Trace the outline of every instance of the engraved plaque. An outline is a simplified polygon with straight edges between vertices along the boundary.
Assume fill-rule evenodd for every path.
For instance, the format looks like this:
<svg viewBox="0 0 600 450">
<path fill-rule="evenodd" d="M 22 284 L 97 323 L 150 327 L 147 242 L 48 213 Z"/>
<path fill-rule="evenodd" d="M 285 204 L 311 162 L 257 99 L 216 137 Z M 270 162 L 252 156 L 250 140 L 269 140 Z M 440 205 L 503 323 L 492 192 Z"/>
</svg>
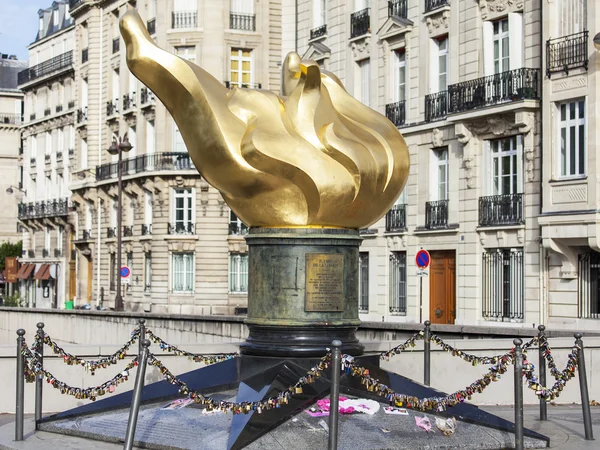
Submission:
<svg viewBox="0 0 600 450">
<path fill-rule="evenodd" d="M 344 255 L 340 254 L 306 254 L 306 286 L 305 311 L 310 312 L 342 312 L 344 309 Z"/>
</svg>

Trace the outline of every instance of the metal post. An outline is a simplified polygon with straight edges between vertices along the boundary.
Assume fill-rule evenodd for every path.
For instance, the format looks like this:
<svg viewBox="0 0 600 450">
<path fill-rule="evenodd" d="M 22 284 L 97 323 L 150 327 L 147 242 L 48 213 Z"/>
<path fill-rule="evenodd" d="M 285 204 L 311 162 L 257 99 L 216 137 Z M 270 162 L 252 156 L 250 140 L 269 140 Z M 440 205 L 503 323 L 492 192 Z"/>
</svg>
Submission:
<svg viewBox="0 0 600 450">
<path fill-rule="evenodd" d="M 145 324 L 146 320 L 144 319 L 140 319 L 138 320 L 139 324 L 139 335 L 138 339 L 139 349 L 138 354 L 140 354 L 141 355 L 143 348 L 142 342 L 146 337 L 145 333 L 146 329 Z"/>
<path fill-rule="evenodd" d="M 123 310 L 123 300 L 121 292 L 121 276 L 120 272 L 122 261 L 121 257 L 122 257 L 121 249 L 122 243 L 122 152 L 120 148 L 118 151 L 118 180 L 117 203 L 117 260 L 116 269 L 117 273 L 116 286 L 115 309 L 117 311 Z"/>
<path fill-rule="evenodd" d="M 424 383 L 426 386 L 430 386 L 430 346 L 431 348 L 430 341 L 430 332 L 431 334 L 430 328 L 431 322 L 428 320 L 424 322 L 425 327 L 424 330 Z"/>
<path fill-rule="evenodd" d="M 538 345 L 539 351 L 539 378 L 541 386 L 546 386 L 546 361 L 544 356 L 544 352 L 541 345 L 543 338 L 545 338 L 545 325 L 539 325 L 538 328 L 539 331 L 538 336 L 539 341 Z M 547 421 L 547 403 L 544 398 L 540 398 L 540 421 Z"/>
<path fill-rule="evenodd" d="M 515 425 L 515 450 L 524 450 L 524 434 L 523 411 L 523 369 L 522 346 L 522 339 L 517 338 L 513 340 L 514 348 L 514 403 Z"/>
<path fill-rule="evenodd" d="M 25 379 L 24 370 L 24 357 L 22 353 L 25 340 L 24 336 L 25 334 L 25 329 L 18 329 L 17 332 L 18 337 L 17 340 L 16 387 L 15 430 L 15 441 L 23 441 L 24 413 L 24 383 Z"/>
<path fill-rule="evenodd" d="M 39 422 L 42 417 L 42 402 L 43 382 L 44 380 L 43 375 L 39 374 L 36 378 L 35 403 L 35 428 L 37 431 Z M 37 336 L 38 346 L 36 350 L 39 356 L 39 362 L 42 367 L 43 365 L 44 343 L 44 322 L 37 323 Z"/>
<path fill-rule="evenodd" d="M 421 275 L 419 278 L 419 315 L 419 322 L 422 322 L 423 310 L 423 278 Z"/>
<path fill-rule="evenodd" d="M 340 383 L 341 361 L 341 347 L 342 343 L 338 340 L 334 340 L 332 343 L 333 349 L 332 348 L 331 369 L 330 405 L 329 426 L 329 433 L 328 450 L 337 450 L 339 417 L 339 395 Z"/>
<path fill-rule="evenodd" d="M 576 340 L 575 343 L 578 348 L 578 368 L 580 388 L 583 416 L 585 435 L 585 440 L 594 440 L 593 435 L 591 416 L 586 369 L 585 365 L 584 350 L 582 339 L 583 333 L 578 332 L 574 334 Z"/>
<path fill-rule="evenodd" d="M 133 447 L 135 433 L 139 410 L 142 398 L 142 394 L 149 351 L 150 341 L 145 338 L 142 342 L 143 349 L 139 357 L 138 363 L 138 367 L 129 415 L 125 440 L 124 450 L 131 450 Z"/>
</svg>

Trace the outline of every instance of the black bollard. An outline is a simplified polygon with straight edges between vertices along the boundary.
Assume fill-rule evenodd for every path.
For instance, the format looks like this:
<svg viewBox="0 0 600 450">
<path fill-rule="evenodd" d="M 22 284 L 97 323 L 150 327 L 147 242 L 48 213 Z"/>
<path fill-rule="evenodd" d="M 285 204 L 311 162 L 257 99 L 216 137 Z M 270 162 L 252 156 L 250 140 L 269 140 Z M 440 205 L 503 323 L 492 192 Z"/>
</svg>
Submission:
<svg viewBox="0 0 600 450">
<path fill-rule="evenodd" d="M 518 338 L 513 340 L 514 348 L 514 403 L 515 425 L 515 450 L 524 450 L 524 434 L 523 411 L 523 373 L 522 340 Z"/>
<path fill-rule="evenodd" d="M 594 440 L 593 435 L 591 415 L 589 400 L 587 377 L 584 354 L 584 349 L 582 340 L 583 334 L 579 332 L 574 334 L 576 340 L 575 343 L 578 348 L 578 367 L 580 387 L 582 406 L 585 435 L 585 440 Z"/>
<path fill-rule="evenodd" d="M 17 340 L 16 388 L 15 429 L 15 441 L 23 441 L 24 415 L 24 383 L 25 379 L 24 368 L 25 368 L 24 361 L 24 357 L 22 353 L 25 340 L 24 336 L 25 334 L 25 329 L 18 329 L 17 332 L 18 337 Z"/>
<path fill-rule="evenodd" d="M 150 340 L 145 339 L 141 341 L 142 347 L 142 351 L 140 354 L 138 362 L 138 367 L 132 399 L 126 433 L 124 450 L 131 450 L 133 446 L 139 410 L 141 404 L 143 387 L 149 352 Z"/>
<path fill-rule="evenodd" d="M 543 352 L 544 354 L 541 343 L 545 338 L 545 325 L 538 325 L 539 334 L 538 332 L 539 364 L 539 378 L 541 386 L 546 386 L 546 362 Z M 544 398 L 540 398 L 540 421 L 547 421 L 547 403 Z"/>
<path fill-rule="evenodd" d="M 141 355 L 143 349 L 142 342 L 146 337 L 146 329 L 145 325 L 146 321 L 145 319 L 140 319 L 138 320 L 139 324 L 139 329 L 138 346 L 139 344 L 138 354 Z"/>
<path fill-rule="evenodd" d="M 329 432 L 328 450 L 337 450 L 339 417 L 339 397 L 340 383 L 341 361 L 341 347 L 342 343 L 338 340 L 334 340 L 332 343 L 332 354 L 330 370 L 331 376 L 330 399 Z"/>
<path fill-rule="evenodd" d="M 428 320 L 424 322 L 425 327 L 424 330 L 424 383 L 426 386 L 430 386 L 430 347 L 431 349 L 430 338 L 431 332 L 430 328 L 431 322 Z"/>
<path fill-rule="evenodd" d="M 42 374 L 36 375 L 35 403 L 35 429 L 38 430 L 38 424 L 42 417 L 42 405 L 43 383 L 44 379 Z M 38 345 L 36 349 L 39 356 L 39 363 L 43 368 L 44 342 L 44 322 L 37 323 L 37 339 Z"/>
</svg>

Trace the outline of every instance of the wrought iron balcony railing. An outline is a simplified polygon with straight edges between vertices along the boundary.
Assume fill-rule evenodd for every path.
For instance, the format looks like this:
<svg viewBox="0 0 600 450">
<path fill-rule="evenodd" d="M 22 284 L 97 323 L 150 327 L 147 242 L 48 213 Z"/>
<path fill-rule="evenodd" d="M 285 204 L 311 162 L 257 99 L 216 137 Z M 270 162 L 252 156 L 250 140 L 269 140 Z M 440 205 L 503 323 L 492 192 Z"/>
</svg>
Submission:
<svg viewBox="0 0 600 450">
<path fill-rule="evenodd" d="M 527 99 L 538 100 L 540 96 L 541 79 L 539 69 L 521 68 L 448 86 L 448 110 L 449 114 L 481 108 L 497 104 Z"/>
<path fill-rule="evenodd" d="M 152 91 L 146 87 L 142 87 L 140 93 L 140 101 L 141 105 L 149 105 L 154 103 L 155 101 L 155 97 Z"/>
<path fill-rule="evenodd" d="M 406 117 L 405 112 L 405 101 L 400 101 L 395 103 L 389 104 L 386 105 L 386 117 L 397 127 L 404 125 Z"/>
<path fill-rule="evenodd" d="M 87 62 L 88 60 L 89 53 L 88 48 L 84 48 L 83 50 L 82 48 L 81 60 L 82 64 Z"/>
<path fill-rule="evenodd" d="M 157 19 L 153 18 L 147 21 L 147 29 L 149 34 L 151 35 L 155 34 L 156 30 L 156 20 Z"/>
<path fill-rule="evenodd" d="M 589 62 L 588 53 L 588 45 L 589 31 L 587 30 L 581 32 L 555 39 L 548 40 L 546 44 L 546 73 L 549 78 L 552 73 L 564 71 L 567 75 L 570 69 L 580 67 L 584 67 L 587 71 Z"/>
<path fill-rule="evenodd" d="M 36 159 L 35 157 L 31 157 L 30 160 L 30 166 L 32 167 L 36 167 Z"/>
<path fill-rule="evenodd" d="M 436 120 L 445 118 L 447 114 L 448 104 L 448 95 L 447 91 L 443 91 L 434 94 L 430 94 L 425 96 L 425 121 L 428 122 Z"/>
<path fill-rule="evenodd" d="M 30 117 L 30 121 L 32 121 L 36 119 L 36 113 L 31 113 L 29 117 Z"/>
<path fill-rule="evenodd" d="M 20 203 L 18 206 L 18 218 L 22 220 L 49 217 L 55 217 L 68 215 L 69 204 L 68 203 L 68 198 L 63 198 L 61 199 L 47 200 L 38 202 Z"/>
<path fill-rule="evenodd" d="M 29 68 L 19 72 L 17 77 L 19 86 L 42 77 L 65 69 L 71 68 L 73 64 L 72 56 L 73 52 L 69 51 Z"/>
<path fill-rule="evenodd" d="M 172 29 L 185 28 L 197 28 L 197 11 L 174 11 L 172 14 Z"/>
<path fill-rule="evenodd" d="M 236 87 L 241 88 L 257 89 L 261 89 L 261 83 L 246 83 L 238 82 L 224 81 L 225 85 L 228 89 L 232 89 Z"/>
<path fill-rule="evenodd" d="M 123 236 L 126 237 L 132 237 L 133 235 L 133 226 L 123 226 Z"/>
<path fill-rule="evenodd" d="M 75 106 L 75 102 L 76 101 L 72 100 L 68 102 L 68 109 L 73 109 Z"/>
<path fill-rule="evenodd" d="M 56 154 L 56 161 L 58 162 L 63 160 L 63 153 L 62 151 L 58 151 Z"/>
<path fill-rule="evenodd" d="M 123 111 L 127 111 L 136 107 L 136 93 L 137 92 L 133 91 L 123 96 Z"/>
<path fill-rule="evenodd" d="M 428 229 L 442 229 L 448 227 L 448 200 L 442 200 L 438 201 L 426 202 L 425 221 L 426 221 L 425 226 Z"/>
<path fill-rule="evenodd" d="M 388 3 L 388 17 L 393 17 L 393 16 L 402 18 L 407 19 L 407 0 L 389 0 Z"/>
<path fill-rule="evenodd" d="M 118 106 L 118 99 L 113 100 L 115 101 L 108 101 L 106 104 L 106 113 L 107 117 L 110 117 L 115 115 L 119 113 Z"/>
<path fill-rule="evenodd" d="M 116 237 L 116 227 L 107 227 L 107 238 L 112 238 Z"/>
<path fill-rule="evenodd" d="M 46 154 L 45 157 L 45 161 L 46 163 L 50 163 L 51 161 L 51 156 L 50 154 Z"/>
<path fill-rule="evenodd" d="M 449 1 L 447 0 L 425 0 L 425 12 L 429 12 L 434 10 L 445 6 L 449 6 Z"/>
<path fill-rule="evenodd" d="M 87 121 L 87 106 L 77 110 L 77 123 L 83 123 Z"/>
<path fill-rule="evenodd" d="M 151 171 L 186 170 L 193 170 L 194 166 L 192 161 L 187 152 L 165 152 L 161 153 L 156 153 L 146 154 L 122 160 L 122 174 L 128 175 Z M 104 164 L 96 167 L 96 180 L 100 181 L 118 177 L 118 162 L 112 163 Z"/>
<path fill-rule="evenodd" d="M 496 195 L 479 198 L 479 226 L 485 226 L 515 225 L 524 223 L 523 214 L 523 194 L 519 193 L 517 194 Z"/>
<path fill-rule="evenodd" d="M 61 104 L 57 105 L 56 105 L 55 109 L 56 113 L 59 113 L 63 111 L 63 105 Z"/>
<path fill-rule="evenodd" d="M 112 52 L 113 54 L 119 52 L 120 48 L 120 39 L 121 38 L 117 37 L 112 40 Z"/>
<path fill-rule="evenodd" d="M 22 116 L 19 114 L 8 114 L 4 113 L 6 114 L 0 114 L 0 123 L 5 124 L 12 124 L 17 125 L 21 124 L 22 120 Z"/>
<path fill-rule="evenodd" d="M 327 25 L 325 24 L 311 30 L 310 33 L 310 39 L 313 40 L 323 36 L 326 35 L 327 31 Z"/>
<path fill-rule="evenodd" d="M 55 248 L 54 251 L 54 257 L 62 257 L 62 250 L 58 248 Z M 62 245 L 62 243 L 59 243 L 59 245 Z"/>
<path fill-rule="evenodd" d="M 27 252 L 28 257 L 30 258 L 34 258 L 35 256 L 35 250 L 31 249 L 30 248 Z"/>
<path fill-rule="evenodd" d="M 49 257 L 50 251 L 49 253 L 49 249 L 44 248 L 43 250 L 42 248 L 42 257 L 47 258 L 45 257 Z"/>
<path fill-rule="evenodd" d="M 248 233 L 248 228 L 244 223 L 240 222 L 230 222 L 229 225 L 229 235 L 244 235 Z"/>
<path fill-rule="evenodd" d="M 75 154 L 75 152 L 73 148 L 71 148 L 68 150 L 68 154 L 69 158 L 74 158 Z"/>
<path fill-rule="evenodd" d="M 45 117 L 50 116 L 51 112 L 51 108 L 45 108 L 44 111 L 44 115 Z"/>
<path fill-rule="evenodd" d="M 230 13 L 230 29 L 234 29 L 248 31 L 255 31 L 255 15 L 253 14 L 234 13 Z"/>
<path fill-rule="evenodd" d="M 151 235 L 152 233 L 152 224 L 142 224 L 141 227 L 141 235 Z"/>
<path fill-rule="evenodd" d="M 351 14 L 351 38 L 357 37 L 366 34 L 370 31 L 370 8 L 365 8 L 365 9 L 355 12 Z"/>
<path fill-rule="evenodd" d="M 406 204 L 397 204 L 390 209 L 386 215 L 386 232 L 402 231 L 406 230 Z"/>
<path fill-rule="evenodd" d="M 195 234 L 195 224 L 190 222 L 177 222 L 174 224 L 168 223 L 168 234 L 172 235 L 175 234 L 179 234 L 190 235 Z"/>
</svg>

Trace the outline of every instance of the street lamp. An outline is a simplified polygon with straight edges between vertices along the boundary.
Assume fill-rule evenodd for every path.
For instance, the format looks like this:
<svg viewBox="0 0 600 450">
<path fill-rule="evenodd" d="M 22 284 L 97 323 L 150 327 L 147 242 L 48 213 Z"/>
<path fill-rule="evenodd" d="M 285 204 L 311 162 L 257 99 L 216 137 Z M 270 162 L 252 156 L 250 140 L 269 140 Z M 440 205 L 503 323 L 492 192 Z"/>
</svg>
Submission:
<svg viewBox="0 0 600 450">
<path fill-rule="evenodd" d="M 595 46 L 596 50 L 600 51 L 600 33 L 597 33 L 594 37 L 593 41 Z"/>
<path fill-rule="evenodd" d="M 11 195 L 14 193 L 14 189 L 15 189 L 21 192 L 25 195 L 27 195 L 27 191 L 16 186 L 11 185 L 6 189 L 6 193 L 10 195 Z"/>
<path fill-rule="evenodd" d="M 115 310 L 120 311 L 124 309 L 123 300 L 121 292 L 121 279 L 120 272 L 121 264 L 122 218 L 122 212 L 121 208 L 122 204 L 122 156 L 123 152 L 129 152 L 132 148 L 127 136 L 126 132 L 124 136 L 117 141 L 114 137 L 111 145 L 107 151 L 112 155 L 118 155 L 118 183 L 117 206 L 117 244 L 116 285 L 117 291 L 115 299 Z"/>
</svg>

